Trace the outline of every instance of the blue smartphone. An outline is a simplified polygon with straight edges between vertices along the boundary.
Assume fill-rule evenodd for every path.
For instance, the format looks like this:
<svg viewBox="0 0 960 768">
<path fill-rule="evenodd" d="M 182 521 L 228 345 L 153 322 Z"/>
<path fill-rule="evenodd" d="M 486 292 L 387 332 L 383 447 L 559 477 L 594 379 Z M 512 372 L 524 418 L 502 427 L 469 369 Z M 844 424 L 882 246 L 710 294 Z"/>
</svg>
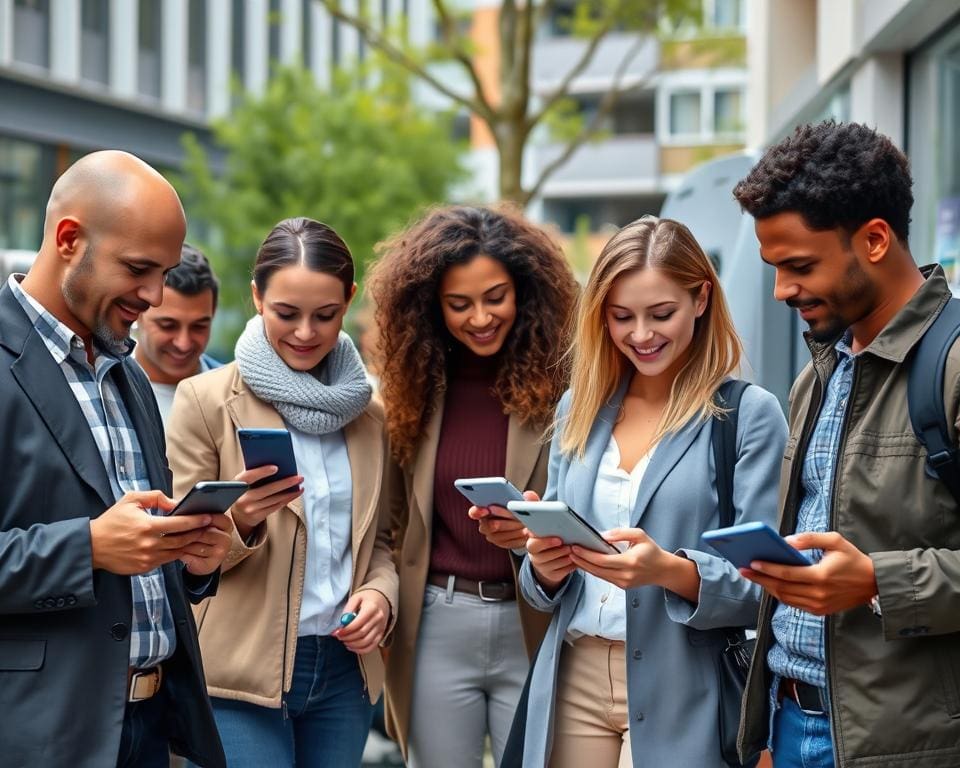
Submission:
<svg viewBox="0 0 960 768">
<path fill-rule="evenodd" d="M 296 476 L 298 472 L 290 433 L 284 429 L 250 428 L 239 428 L 237 433 L 246 469 L 252 469 L 267 465 L 274 465 L 279 468 L 275 474 L 250 484 L 255 488 L 286 477 Z"/>
<path fill-rule="evenodd" d="M 749 568 L 752 561 L 762 561 L 793 566 L 808 566 L 813 564 L 807 556 L 792 546 L 778 533 L 767 524 L 760 522 L 752 522 L 704 532 L 701 537 L 702 541 L 709 545 L 738 568 Z"/>
</svg>

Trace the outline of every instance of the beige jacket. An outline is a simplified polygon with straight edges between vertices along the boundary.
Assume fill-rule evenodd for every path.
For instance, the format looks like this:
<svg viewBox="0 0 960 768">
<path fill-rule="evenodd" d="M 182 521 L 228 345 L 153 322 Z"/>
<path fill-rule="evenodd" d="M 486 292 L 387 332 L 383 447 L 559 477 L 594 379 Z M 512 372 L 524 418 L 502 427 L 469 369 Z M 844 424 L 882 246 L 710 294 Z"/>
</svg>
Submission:
<svg viewBox="0 0 960 768">
<path fill-rule="evenodd" d="M 291 687 L 305 570 L 307 533 L 302 498 L 269 516 L 248 547 L 234 532 L 234 543 L 223 565 L 219 593 L 194 608 L 209 695 L 280 708 L 282 694 Z M 236 433 L 237 428 L 284 428 L 283 420 L 273 407 L 257 398 L 241 379 L 235 363 L 186 380 L 179 385 L 167 429 L 167 453 L 174 476 L 174 496 L 182 496 L 199 480 L 232 479 L 245 468 Z M 374 402 L 343 430 L 353 476 L 352 592 L 372 588 L 384 594 L 391 607 L 390 633 L 397 614 L 398 577 L 389 544 L 390 522 L 381 490 L 386 463 L 386 446 L 381 405 Z M 360 665 L 371 701 L 380 697 L 385 670 L 379 649 L 360 657 Z"/>
<path fill-rule="evenodd" d="M 404 470 L 394 467 L 390 480 L 390 499 L 398 537 L 400 582 L 399 617 L 389 650 L 385 698 L 387 728 L 406 756 L 417 640 L 424 593 L 429 569 L 433 512 L 433 491 L 436 456 L 444 405 L 441 400 L 436 406 L 412 464 Z M 505 477 L 520 489 L 544 492 L 547 476 L 548 445 L 543 444 L 540 431 L 525 426 L 511 416 L 508 428 Z M 531 657 L 539 645 L 551 617 L 532 608 L 522 599 L 517 600 L 526 648 Z M 513 557 L 515 578 L 520 559 Z"/>
</svg>

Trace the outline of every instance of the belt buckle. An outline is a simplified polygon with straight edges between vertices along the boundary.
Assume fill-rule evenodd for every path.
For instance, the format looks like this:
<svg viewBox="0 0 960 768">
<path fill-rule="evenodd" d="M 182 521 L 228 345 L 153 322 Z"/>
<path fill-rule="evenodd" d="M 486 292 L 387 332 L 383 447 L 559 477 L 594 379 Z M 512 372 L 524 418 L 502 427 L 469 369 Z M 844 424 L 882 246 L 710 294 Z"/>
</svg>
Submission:
<svg viewBox="0 0 960 768">
<path fill-rule="evenodd" d="M 136 703 L 152 698 L 159 690 L 162 678 L 162 672 L 159 666 L 149 670 L 133 672 L 130 677 L 128 693 L 128 703 Z"/>
<path fill-rule="evenodd" d="M 478 595 L 482 601 L 489 602 L 501 602 L 507 599 L 503 596 L 504 582 L 490 582 L 481 580 L 477 582 L 478 588 Z M 501 593 L 500 596 L 486 595 L 484 592 L 486 586 L 494 587 L 499 589 Z"/>
</svg>

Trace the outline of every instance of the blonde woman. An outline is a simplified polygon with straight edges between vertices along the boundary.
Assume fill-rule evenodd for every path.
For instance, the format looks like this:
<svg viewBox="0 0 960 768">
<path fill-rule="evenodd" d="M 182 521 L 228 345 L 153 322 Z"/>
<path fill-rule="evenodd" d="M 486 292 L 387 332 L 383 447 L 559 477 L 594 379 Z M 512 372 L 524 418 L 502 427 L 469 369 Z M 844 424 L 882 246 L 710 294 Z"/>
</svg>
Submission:
<svg viewBox="0 0 960 768">
<path fill-rule="evenodd" d="M 716 660 L 721 627 L 753 625 L 761 593 L 729 563 L 702 547 L 699 534 L 718 525 L 718 504 L 711 447 L 715 389 L 738 368 L 741 349 L 712 265 L 688 229 L 675 221 L 645 217 L 621 229 L 606 246 L 593 269 L 583 295 L 575 333 L 571 387 L 560 402 L 549 464 L 546 499 L 563 501 L 625 549 L 620 555 L 606 555 L 564 545 L 558 539 L 529 538 L 520 587 L 528 602 L 554 615 L 531 676 L 523 765 L 604 768 L 674 765 L 719 768 L 725 765 L 720 751 Z M 738 416 L 737 455 L 733 492 L 737 523 L 776 518 L 778 474 L 786 436 L 785 419 L 773 395 L 752 385 L 743 394 Z"/>
</svg>

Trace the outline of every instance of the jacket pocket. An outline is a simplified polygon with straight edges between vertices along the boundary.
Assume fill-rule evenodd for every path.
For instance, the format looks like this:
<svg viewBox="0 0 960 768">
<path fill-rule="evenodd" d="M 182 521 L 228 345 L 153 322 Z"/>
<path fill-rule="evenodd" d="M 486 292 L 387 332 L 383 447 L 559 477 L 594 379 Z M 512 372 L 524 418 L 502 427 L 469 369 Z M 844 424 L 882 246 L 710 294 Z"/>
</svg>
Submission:
<svg viewBox="0 0 960 768">
<path fill-rule="evenodd" d="M 44 662 L 46 641 L 42 639 L 18 638 L 2 638 L 0 642 L 0 671 L 35 671 L 41 669 Z"/>
</svg>

